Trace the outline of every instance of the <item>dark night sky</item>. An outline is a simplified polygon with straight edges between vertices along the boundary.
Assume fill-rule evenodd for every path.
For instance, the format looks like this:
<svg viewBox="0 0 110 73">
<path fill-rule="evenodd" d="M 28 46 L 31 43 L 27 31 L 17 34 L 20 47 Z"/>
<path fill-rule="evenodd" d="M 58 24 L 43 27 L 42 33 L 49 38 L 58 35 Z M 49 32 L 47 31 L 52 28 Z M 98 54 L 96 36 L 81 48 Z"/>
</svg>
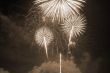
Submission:
<svg viewBox="0 0 110 73">
<path fill-rule="evenodd" d="M 26 24 L 25 17 L 28 13 L 28 12 L 32 5 L 32 1 L 34 0 L 1 0 L 0 3 L 0 68 L 3 68 L 9 71 L 11 72 L 9 73 L 27 73 L 32 67 L 36 65 L 39 66 L 44 60 L 41 56 L 37 49 L 36 50 L 36 45 L 33 45 L 33 39 L 34 29 L 31 30 L 32 25 L 27 26 Z M 92 57 L 92 61 L 93 61 L 98 58 L 101 58 L 102 60 L 100 66 L 98 70 L 98 73 L 109 73 L 110 71 L 108 71 L 109 65 L 108 65 L 110 60 L 109 56 L 109 52 L 110 52 L 108 47 L 109 43 L 109 5 L 107 1 L 97 0 L 87 0 L 87 4 L 84 9 L 85 12 L 83 13 L 86 15 L 87 19 L 87 30 L 90 35 L 95 39 L 95 43 L 94 43 L 97 47 L 85 51 L 88 51 Z M 87 45 L 92 45 L 89 43 L 87 43 Z"/>
</svg>

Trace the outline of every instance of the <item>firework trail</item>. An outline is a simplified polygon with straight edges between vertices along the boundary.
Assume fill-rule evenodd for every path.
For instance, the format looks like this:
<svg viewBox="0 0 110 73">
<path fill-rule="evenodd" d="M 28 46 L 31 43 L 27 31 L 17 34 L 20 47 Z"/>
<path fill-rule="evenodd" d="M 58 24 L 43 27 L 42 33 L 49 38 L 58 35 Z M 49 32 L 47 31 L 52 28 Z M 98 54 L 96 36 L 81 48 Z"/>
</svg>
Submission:
<svg viewBox="0 0 110 73">
<path fill-rule="evenodd" d="M 60 73 L 62 73 L 62 69 L 61 71 L 62 65 L 61 66 L 62 63 L 62 57 L 60 52 Z"/>
<path fill-rule="evenodd" d="M 46 38 L 44 36 L 44 44 L 47 57 L 48 59 L 48 51 L 47 47 Z"/>
<path fill-rule="evenodd" d="M 67 18 L 63 24 L 61 24 L 62 26 L 63 31 L 68 35 L 66 36 L 70 39 L 68 40 L 69 42 L 68 46 L 72 44 L 75 45 L 75 43 L 76 42 L 72 41 L 72 37 L 73 39 L 79 36 L 84 32 L 85 28 L 86 20 L 84 16 L 82 15 L 78 16 L 78 15 L 73 16 L 75 17 L 71 17 Z"/>
<path fill-rule="evenodd" d="M 44 47 L 46 52 L 47 57 L 48 59 L 48 48 L 47 48 L 49 44 L 50 44 L 53 39 L 53 35 L 49 28 L 45 27 L 41 27 L 43 28 L 38 29 L 35 34 L 35 40 L 37 43 L 38 44 L 42 47 Z"/>
<path fill-rule="evenodd" d="M 35 4 L 40 6 L 43 13 L 43 16 L 48 17 L 52 19 L 52 21 L 58 20 L 58 22 L 63 21 L 65 21 L 63 20 L 69 16 L 72 16 L 78 14 L 80 14 L 80 11 L 82 7 L 84 7 L 85 0 L 35 0 L 34 4 L 35 2 Z"/>
</svg>

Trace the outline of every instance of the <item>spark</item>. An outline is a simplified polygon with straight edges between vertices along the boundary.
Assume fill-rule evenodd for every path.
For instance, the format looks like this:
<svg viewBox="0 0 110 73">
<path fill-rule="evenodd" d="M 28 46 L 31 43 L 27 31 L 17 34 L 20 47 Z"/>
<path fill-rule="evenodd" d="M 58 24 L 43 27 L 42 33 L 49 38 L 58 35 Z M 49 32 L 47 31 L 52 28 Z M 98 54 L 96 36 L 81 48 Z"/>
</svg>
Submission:
<svg viewBox="0 0 110 73">
<path fill-rule="evenodd" d="M 60 73 L 62 73 L 62 69 L 61 71 L 62 65 L 61 66 L 62 63 L 62 56 L 60 52 Z"/>
<path fill-rule="evenodd" d="M 38 29 L 35 34 L 35 39 L 36 43 L 40 45 L 40 46 L 45 48 L 47 59 L 48 57 L 48 45 L 52 42 L 53 38 L 53 35 L 49 28 L 45 27 L 41 27 L 43 28 Z"/>
<path fill-rule="evenodd" d="M 85 0 L 35 0 L 34 4 L 35 2 L 35 4 L 40 6 L 43 13 L 43 16 L 48 17 L 52 19 L 52 21 L 58 20 L 60 22 L 61 21 L 65 21 L 63 20 L 69 16 L 75 15 L 76 14 L 80 14 L 80 10 L 83 10 L 80 8 L 84 7 Z"/>
</svg>

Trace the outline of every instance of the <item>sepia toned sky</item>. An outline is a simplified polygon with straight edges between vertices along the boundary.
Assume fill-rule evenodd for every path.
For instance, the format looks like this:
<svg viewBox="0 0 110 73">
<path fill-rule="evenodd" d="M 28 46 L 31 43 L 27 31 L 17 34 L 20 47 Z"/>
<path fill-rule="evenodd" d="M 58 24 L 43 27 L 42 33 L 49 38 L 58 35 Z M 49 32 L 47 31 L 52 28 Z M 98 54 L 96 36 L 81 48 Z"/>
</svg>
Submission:
<svg viewBox="0 0 110 73">
<path fill-rule="evenodd" d="M 32 70 L 33 67 L 36 66 L 40 66 L 45 60 L 46 59 L 45 52 L 35 43 L 34 38 L 34 34 L 36 30 L 37 29 L 44 24 L 40 21 L 37 21 L 40 19 L 40 15 L 38 10 L 33 7 L 33 0 L 1 0 L 0 3 L 0 69 L 4 69 L 5 70 L 10 72 L 8 73 L 27 73 Z M 85 4 L 84 11 L 84 15 L 86 16 L 87 20 L 86 32 L 80 38 L 79 36 L 78 46 L 79 44 L 77 52 L 76 50 L 75 53 L 75 57 L 76 63 L 82 70 L 82 72 L 87 73 L 109 73 L 108 71 L 110 59 L 109 56 L 109 52 L 110 52 L 108 47 L 109 45 L 109 5 L 107 1 L 97 0 L 87 0 L 87 3 Z M 65 46 L 66 42 L 64 42 L 65 38 L 61 32 L 60 28 L 56 25 L 52 31 L 54 32 L 55 38 L 55 42 L 50 45 L 53 49 L 59 48 L 59 51 L 61 51 L 65 57 L 66 53 L 65 52 L 66 50 L 67 49 L 62 50 L 62 49 L 67 47 Z M 56 52 L 55 50 L 54 53 L 54 59 L 53 57 L 50 59 L 54 60 Z M 88 59 L 86 63 L 85 59 L 83 63 L 83 58 L 84 58 Z M 95 69 L 96 65 L 98 66 L 98 70 Z M 49 22 L 47 23 L 51 24 L 53 23 Z M 33 13 L 31 14 L 29 16 L 29 13 Z M 49 26 L 50 28 L 53 26 Z M 32 10 L 29 9 L 33 8 Z M 87 56 L 86 57 L 82 57 L 85 56 Z M 41 23 L 40 25 L 38 24 Z M 34 21 L 35 19 L 35 23 Z M 85 66 L 86 64 L 86 68 Z"/>
</svg>

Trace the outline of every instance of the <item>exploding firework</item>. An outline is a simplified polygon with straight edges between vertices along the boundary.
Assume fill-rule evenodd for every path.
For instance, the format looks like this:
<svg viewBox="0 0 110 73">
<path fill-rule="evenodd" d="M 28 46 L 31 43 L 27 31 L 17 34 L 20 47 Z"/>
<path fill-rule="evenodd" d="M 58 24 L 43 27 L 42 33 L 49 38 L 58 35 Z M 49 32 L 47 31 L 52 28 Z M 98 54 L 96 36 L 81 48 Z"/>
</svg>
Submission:
<svg viewBox="0 0 110 73">
<path fill-rule="evenodd" d="M 70 17 L 65 20 L 64 24 L 61 24 L 62 26 L 63 31 L 67 34 L 67 36 L 69 39 L 69 45 L 74 44 L 72 41 L 72 38 L 76 38 L 77 37 L 84 32 L 85 28 L 86 20 L 84 16 L 83 15 L 81 16 L 75 15 L 74 17 Z"/>
<path fill-rule="evenodd" d="M 84 32 L 86 23 L 86 18 L 82 15 L 83 16 L 79 16 L 75 15 L 74 17 L 67 18 L 64 23 L 65 24 L 61 24 L 62 26 L 62 28 L 67 35 L 67 36 L 72 37 L 77 37 Z"/>
<path fill-rule="evenodd" d="M 85 6 L 82 4 L 86 2 L 83 0 L 35 0 L 35 4 L 39 5 L 40 6 L 42 11 L 43 11 L 43 15 L 46 17 L 50 17 L 52 20 L 53 21 L 57 20 L 60 21 L 64 21 L 64 20 L 67 16 L 76 15 L 74 14 L 79 14 L 82 7 Z"/>
<path fill-rule="evenodd" d="M 38 44 L 43 47 L 45 48 L 46 54 L 48 58 L 48 48 L 47 48 L 49 44 L 50 44 L 53 39 L 53 35 L 49 28 L 45 27 L 41 27 L 43 28 L 38 29 L 35 34 L 35 40 L 37 43 Z"/>
</svg>

